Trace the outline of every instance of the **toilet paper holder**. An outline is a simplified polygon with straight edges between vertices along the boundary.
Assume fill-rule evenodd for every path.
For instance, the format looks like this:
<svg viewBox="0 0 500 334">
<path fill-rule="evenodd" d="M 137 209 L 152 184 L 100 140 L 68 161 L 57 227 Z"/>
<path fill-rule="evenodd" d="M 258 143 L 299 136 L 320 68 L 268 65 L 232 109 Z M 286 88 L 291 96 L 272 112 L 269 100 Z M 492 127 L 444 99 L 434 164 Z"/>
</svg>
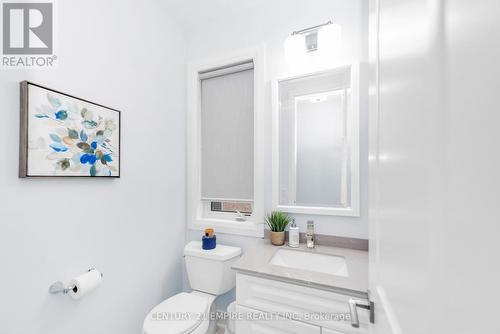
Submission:
<svg viewBox="0 0 500 334">
<path fill-rule="evenodd" d="M 49 287 L 49 293 L 52 294 L 57 294 L 61 293 L 63 294 L 67 294 L 71 291 L 77 293 L 76 286 L 72 285 L 70 286 L 66 286 L 62 281 L 58 281 L 54 283 Z M 87 270 L 89 272 L 93 270 L 95 270 L 95 268 L 91 268 Z M 103 277 L 103 275 L 101 272 L 101 277 Z"/>
</svg>

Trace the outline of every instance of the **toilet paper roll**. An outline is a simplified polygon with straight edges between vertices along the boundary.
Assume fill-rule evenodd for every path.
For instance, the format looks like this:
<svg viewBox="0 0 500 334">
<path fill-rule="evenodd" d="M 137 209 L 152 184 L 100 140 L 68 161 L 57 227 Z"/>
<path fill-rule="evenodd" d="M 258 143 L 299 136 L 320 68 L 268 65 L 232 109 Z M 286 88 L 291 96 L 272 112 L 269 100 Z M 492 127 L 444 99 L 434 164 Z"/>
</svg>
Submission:
<svg viewBox="0 0 500 334">
<path fill-rule="evenodd" d="M 69 295 L 74 299 L 79 299 L 92 291 L 99 286 L 102 282 L 102 275 L 98 270 L 92 269 L 92 270 L 75 278 L 70 281 L 69 286 L 74 286 L 74 288 L 69 291 Z"/>
</svg>

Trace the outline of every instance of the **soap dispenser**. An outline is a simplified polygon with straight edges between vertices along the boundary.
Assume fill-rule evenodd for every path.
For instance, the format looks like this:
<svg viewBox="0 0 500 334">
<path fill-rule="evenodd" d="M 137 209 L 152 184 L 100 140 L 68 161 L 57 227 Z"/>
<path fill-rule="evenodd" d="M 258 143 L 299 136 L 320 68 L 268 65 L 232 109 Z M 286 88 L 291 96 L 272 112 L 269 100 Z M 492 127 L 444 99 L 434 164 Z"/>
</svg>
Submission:
<svg viewBox="0 0 500 334">
<path fill-rule="evenodd" d="M 288 246 L 293 248 L 297 248 L 299 247 L 300 233 L 299 228 L 300 227 L 296 226 L 295 220 L 293 217 L 292 220 L 291 224 L 289 228 L 289 241 Z"/>
</svg>

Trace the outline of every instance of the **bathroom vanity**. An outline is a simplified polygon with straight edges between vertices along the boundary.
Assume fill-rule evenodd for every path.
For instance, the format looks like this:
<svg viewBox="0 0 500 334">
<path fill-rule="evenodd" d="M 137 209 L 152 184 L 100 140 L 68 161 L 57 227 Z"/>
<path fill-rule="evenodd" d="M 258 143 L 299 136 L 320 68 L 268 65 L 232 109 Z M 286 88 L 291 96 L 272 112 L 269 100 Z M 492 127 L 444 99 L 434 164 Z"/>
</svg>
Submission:
<svg viewBox="0 0 500 334">
<path fill-rule="evenodd" d="M 236 323 L 237 334 L 258 333 L 341 334 L 367 333 L 370 319 L 370 311 L 358 307 L 359 329 L 351 326 L 351 315 L 348 300 L 353 299 L 367 300 L 368 278 L 368 252 L 320 245 L 313 249 L 307 249 L 302 243 L 299 248 L 293 249 L 286 246 L 278 247 L 270 245 L 268 240 L 263 240 L 244 254 L 232 267 L 237 272 L 236 283 L 236 311 L 241 317 Z"/>
</svg>

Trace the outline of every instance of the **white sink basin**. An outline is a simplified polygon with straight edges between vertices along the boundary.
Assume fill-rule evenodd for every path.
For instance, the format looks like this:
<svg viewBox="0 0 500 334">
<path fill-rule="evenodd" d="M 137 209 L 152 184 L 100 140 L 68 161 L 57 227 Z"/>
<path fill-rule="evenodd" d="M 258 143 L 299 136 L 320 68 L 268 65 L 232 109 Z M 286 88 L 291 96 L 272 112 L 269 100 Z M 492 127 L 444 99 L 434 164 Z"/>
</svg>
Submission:
<svg viewBox="0 0 500 334">
<path fill-rule="evenodd" d="M 271 259 L 269 263 L 273 265 L 298 269 L 314 272 L 346 277 L 348 276 L 347 265 L 344 257 L 339 256 L 322 254 L 284 249 L 278 249 Z"/>
</svg>

